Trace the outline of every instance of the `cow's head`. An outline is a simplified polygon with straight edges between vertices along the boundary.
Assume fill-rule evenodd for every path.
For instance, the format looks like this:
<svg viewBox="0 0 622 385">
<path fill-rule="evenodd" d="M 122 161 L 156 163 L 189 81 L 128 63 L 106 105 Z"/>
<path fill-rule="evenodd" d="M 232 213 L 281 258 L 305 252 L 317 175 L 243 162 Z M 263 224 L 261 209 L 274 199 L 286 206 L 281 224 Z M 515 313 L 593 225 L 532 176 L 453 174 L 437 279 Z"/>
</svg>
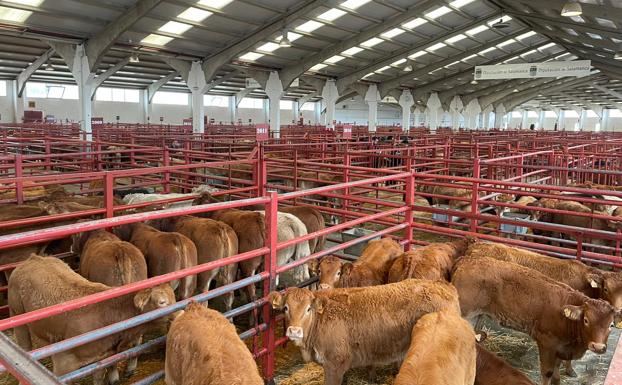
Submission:
<svg viewBox="0 0 622 385">
<path fill-rule="evenodd" d="M 599 293 L 599 297 L 611 304 L 616 312 L 615 327 L 622 328 L 622 274 L 614 272 L 598 272 L 588 274 L 587 277 L 589 285 Z"/>
<path fill-rule="evenodd" d="M 579 336 L 584 342 L 589 350 L 595 353 L 600 354 L 605 353 L 607 346 L 607 340 L 612 328 L 614 319 L 614 311 L 613 307 L 603 300 L 589 299 L 584 302 L 581 306 L 567 305 L 563 306 L 562 310 L 565 317 L 573 322 L 579 323 L 578 328 L 580 334 Z"/>
<path fill-rule="evenodd" d="M 269 299 L 271 304 L 274 309 L 284 311 L 287 324 L 286 336 L 298 346 L 302 345 L 304 339 L 309 335 L 318 316 L 323 313 L 327 299 L 318 296 L 313 292 L 307 289 L 293 288 L 287 290 L 283 296 L 278 292 L 273 292 L 269 294 Z"/>
<path fill-rule="evenodd" d="M 319 282 L 318 286 L 320 290 L 332 289 L 333 288 L 338 287 L 342 276 L 347 275 L 351 270 L 352 264 L 343 262 L 342 260 L 334 256 L 326 256 L 314 264 L 311 268 L 319 277 Z"/>
<path fill-rule="evenodd" d="M 167 283 L 142 290 L 136 293 L 134 297 L 134 305 L 140 313 L 144 313 L 169 306 L 175 303 L 175 295 L 171 286 Z M 166 317 L 165 321 L 169 321 L 175 318 L 178 314 L 174 313 Z"/>
</svg>

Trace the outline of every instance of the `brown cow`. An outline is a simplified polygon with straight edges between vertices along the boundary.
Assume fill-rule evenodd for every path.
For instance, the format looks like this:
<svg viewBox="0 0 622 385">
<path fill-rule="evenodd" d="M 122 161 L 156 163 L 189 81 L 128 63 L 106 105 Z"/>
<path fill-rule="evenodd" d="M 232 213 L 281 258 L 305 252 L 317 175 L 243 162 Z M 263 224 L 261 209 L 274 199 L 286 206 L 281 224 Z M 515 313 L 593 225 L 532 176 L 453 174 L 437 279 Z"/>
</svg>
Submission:
<svg viewBox="0 0 622 385">
<path fill-rule="evenodd" d="M 171 232 L 163 232 L 143 223 L 133 223 L 117 227 L 113 230 L 122 240 L 130 242 L 138 248 L 144 255 L 147 265 L 149 277 L 161 275 L 195 266 L 197 262 L 197 248 L 191 239 L 179 233 Z M 196 276 L 192 275 L 170 282 L 174 290 L 178 289 L 177 294 L 177 300 L 190 298 L 196 290 Z"/>
<path fill-rule="evenodd" d="M 120 286 L 146 279 L 148 278 L 146 261 L 141 251 L 131 243 L 122 241 L 115 235 L 103 229 L 99 229 L 74 235 L 72 249 L 74 253 L 80 255 L 80 274 L 90 281 L 102 283 L 109 286 Z"/>
<path fill-rule="evenodd" d="M 279 212 L 292 214 L 305 224 L 308 233 L 312 233 L 324 229 L 325 225 L 324 219 L 321 213 L 313 208 L 307 207 L 293 206 L 295 207 L 287 207 L 279 208 Z M 311 253 L 315 253 L 324 249 L 326 237 L 324 236 L 319 236 L 319 237 L 309 240 L 309 245 Z"/>
<path fill-rule="evenodd" d="M 412 279 L 393 284 L 362 288 L 333 289 L 314 292 L 307 289 L 292 288 L 286 291 L 285 295 L 275 292 L 270 293 L 269 298 L 274 309 L 284 310 L 288 328 L 285 335 L 300 348 L 304 362 L 314 361 L 323 366 L 325 377 L 325 385 L 341 385 L 344 373 L 351 368 L 387 364 L 401 361 L 409 348 L 411 340 L 411 331 L 417 320 L 425 314 L 446 309 L 459 312 L 458 298 L 455 288 L 447 283 Z"/>
<path fill-rule="evenodd" d="M 319 262 L 312 264 L 312 270 L 319 271 L 319 288 L 323 290 L 338 287 L 358 287 L 380 285 L 386 283 L 389 270 L 393 262 L 403 251 L 401 245 L 390 238 L 382 238 L 384 239 L 370 241 L 356 262 L 352 263 L 346 262 L 342 262 L 339 258 L 332 256 L 323 257 Z"/>
<path fill-rule="evenodd" d="M 463 315 L 471 317 L 481 314 L 488 314 L 505 326 L 528 334 L 536 340 L 539 350 L 542 385 L 559 385 L 560 381 L 559 367 L 562 360 L 569 360 L 581 358 L 588 349 L 598 354 L 606 352 L 606 344 L 614 318 L 614 308 L 603 300 L 591 299 L 583 294 L 536 271 L 522 266 L 486 257 L 465 257 L 456 263 L 452 277 L 452 281 L 460 295 L 460 305 Z"/>
<path fill-rule="evenodd" d="M 195 302 L 191 302 L 186 308 L 182 315 L 176 318 L 171 325 L 167 338 L 165 365 L 165 381 L 167 385 L 263 385 L 264 381 L 259 374 L 256 363 L 247 347 L 240 339 L 235 328 L 225 317 L 215 310 L 208 309 Z"/>
<path fill-rule="evenodd" d="M 176 301 L 170 285 L 166 284 L 84 307 L 15 328 L 14 331 L 18 344 L 27 351 L 31 350 L 33 341 L 46 345 L 77 336 L 96 329 L 132 318 L 140 314 L 171 305 Z M 9 281 L 9 305 L 11 317 L 109 290 L 111 287 L 98 283 L 90 282 L 70 269 L 68 265 L 56 258 L 33 256 L 15 269 Z M 152 323 L 138 326 L 52 356 L 53 367 L 55 375 L 62 375 L 131 347 L 147 329 L 156 326 Z M 105 370 L 94 372 L 93 379 L 95 385 L 104 385 Z M 113 383 L 118 380 L 118 373 L 113 369 L 108 379 Z M 157 323 L 170 320 L 166 318 Z"/>
<path fill-rule="evenodd" d="M 393 385 L 473 385 L 476 373 L 476 336 L 470 324 L 465 320 L 461 318 L 460 313 L 452 310 L 445 310 L 423 315 L 414 326 L 411 336 L 411 345 Z"/>
<path fill-rule="evenodd" d="M 414 249 L 399 256 L 393 263 L 389 271 L 388 278 L 388 283 L 398 282 L 409 278 L 413 278 L 435 280 L 450 280 L 450 273 L 456 259 L 462 256 L 471 242 L 471 237 L 450 242 L 444 243 L 432 243 L 426 246 Z"/>
<path fill-rule="evenodd" d="M 205 218 L 199 218 L 192 216 L 181 216 L 160 219 L 149 222 L 161 231 L 176 232 L 190 239 L 196 247 L 198 264 L 208 263 L 238 254 L 238 238 L 232 228 L 223 222 Z M 230 264 L 221 268 L 214 269 L 198 274 L 198 289 L 203 292 L 207 292 L 212 280 L 216 279 L 219 285 L 225 285 L 235 281 L 237 269 L 237 264 Z M 233 302 L 233 292 L 225 293 L 226 310 L 231 310 Z"/>
<path fill-rule="evenodd" d="M 526 375 L 513 367 L 505 361 L 495 355 L 478 344 L 477 347 L 476 373 L 474 385 L 536 385 Z"/>
</svg>

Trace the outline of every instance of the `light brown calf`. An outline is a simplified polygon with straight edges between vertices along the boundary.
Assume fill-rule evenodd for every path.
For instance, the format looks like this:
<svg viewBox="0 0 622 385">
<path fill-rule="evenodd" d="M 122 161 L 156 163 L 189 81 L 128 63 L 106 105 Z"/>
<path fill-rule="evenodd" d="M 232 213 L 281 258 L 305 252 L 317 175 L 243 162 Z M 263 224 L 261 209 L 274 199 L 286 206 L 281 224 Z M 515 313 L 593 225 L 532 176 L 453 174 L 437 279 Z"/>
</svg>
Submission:
<svg viewBox="0 0 622 385">
<path fill-rule="evenodd" d="M 445 243 L 432 243 L 426 246 L 414 249 L 399 256 L 393 263 L 389 271 L 388 278 L 389 283 L 401 281 L 405 279 L 412 278 L 435 280 L 450 280 L 450 273 L 456 259 L 462 256 L 471 242 L 470 238 L 463 239 Z"/>
<path fill-rule="evenodd" d="M 180 316 L 173 321 L 167 337 L 167 342 L 165 364 L 165 381 L 167 385 L 264 385 L 263 380 L 259 374 L 256 363 L 247 347 L 240 339 L 234 326 L 223 316 L 219 312 L 206 308 L 195 302 L 191 302 Z"/>
<path fill-rule="evenodd" d="M 383 239 L 371 241 L 366 247 L 359 258 L 354 263 L 342 262 L 339 258 L 332 256 L 328 256 L 323 258 L 311 268 L 319 272 L 319 288 L 322 290 L 333 288 L 346 287 L 358 287 L 380 285 L 386 283 L 389 270 L 394 260 L 403 253 L 402 247 L 396 242 L 390 238 L 383 238 Z"/>
<path fill-rule="evenodd" d="M 295 206 L 296 207 L 287 207 L 279 208 L 279 212 L 292 214 L 305 224 L 308 233 L 312 233 L 324 229 L 325 225 L 324 218 L 320 212 L 312 208 Z M 324 235 L 316 238 L 309 240 L 309 246 L 311 253 L 319 252 L 324 249 L 326 237 Z"/>
<path fill-rule="evenodd" d="M 529 334 L 537 342 L 539 350 L 542 385 L 559 385 L 560 381 L 559 367 L 562 360 L 580 359 L 588 349 L 597 354 L 605 353 L 607 347 L 606 343 L 614 320 L 614 308 L 603 300 L 591 299 L 583 294 L 536 271 L 516 264 L 485 257 L 464 257 L 456 263 L 452 276 L 452 282 L 457 289 L 460 296 L 460 305 L 463 315 L 470 318 L 483 314 L 493 317 L 502 325 Z"/>
<path fill-rule="evenodd" d="M 15 335 L 19 346 L 28 351 L 32 349 L 32 343 L 36 342 L 42 346 L 77 336 L 96 329 L 122 321 L 153 310 L 171 305 L 176 301 L 171 286 L 167 284 L 143 290 L 136 293 L 87 306 L 15 328 Z M 111 287 L 98 283 L 90 282 L 70 269 L 68 265 L 56 258 L 33 256 L 15 269 L 9 281 L 9 305 L 11 317 L 112 289 Z M 145 331 L 157 325 L 152 323 L 142 325 L 98 340 L 52 356 L 54 374 L 61 375 L 70 372 L 91 363 L 132 347 Z M 94 385 L 103 385 L 106 370 L 100 370 L 93 375 Z M 118 373 L 113 369 L 108 379 L 112 382 L 118 381 Z M 159 320 L 157 324 L 170 321 L 168 318 Z"/>
<path fill-rule="evenodd" d="M 361 288 L 336 289 L 313 292 L 307 289 L 292 288 L 286 291 L 285 295 L 275 292 L 270 293 L 270 300 L 273 308 L 284 311 L 288 328 L 286 334 L 300 349 L 305 362 L 313 361 L 323 366 L 325 377 L 325 385 L 341 385 L 344 373 L 351 368 L 387 364 L 402 361 L 410 345 L 412 328 L 420 317 L 428 313 L 448 309 L 459 312 L 458 298 L 455 288 L 447 283 L 411 279 L 393 284 Z"/>
<path fill-rule="evenodd" d="M 461 318 L 460 313 L 452 310 L 445 310 L 427 314 L 419 319 L 412 330 L 410 347 L 393 385 L 473 385 L 475 377 L 476 365 L 476 337 L 472 327 L 467 321 Z"/>
<path fill-rule="evenodd" d="M 179 233 L 173 232 L 162 232 L 144 223 L 133 223 L 114 228 L 114 232 L 123 240 L 133 244 L 142 252 L 146 260 L 149 277 L 153 277 L 188 268 L 197 265 L 197 248 L 191 239 Z M 196 289 L 196 276 L 192 275 L 170 282 L 177 295 L 178 300 L 189 298 L 193 295 Z"/>
</svg>

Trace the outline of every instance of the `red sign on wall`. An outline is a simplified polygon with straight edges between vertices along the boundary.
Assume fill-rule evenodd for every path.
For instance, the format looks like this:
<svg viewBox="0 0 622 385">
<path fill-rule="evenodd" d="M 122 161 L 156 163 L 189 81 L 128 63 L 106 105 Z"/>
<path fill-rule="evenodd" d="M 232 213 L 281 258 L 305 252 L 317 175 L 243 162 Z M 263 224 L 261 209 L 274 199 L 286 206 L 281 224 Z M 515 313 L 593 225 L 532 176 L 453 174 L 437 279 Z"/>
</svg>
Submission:
<svg viewBox="0 0 622 385">
<path fill-rule="evenodd" d="M 94 125 L 103 125 L 104 123 L 104 118 L 102 117 L 92 117 L 91 120 L 91 124 Z"/>
<path fill-rule="evenodd" d="M 269 125 L 267 124 L 259 124 L 257 125 L 256 126 L 256 140 L 259 141 L 263 141 L 268 140 L 269 136 Z"/>
<path fill-rule="evenodd" d="M 344 125 L 343 128 L 343 139 L 351 139 L 352 137 L 352 125 Z"/>
</svg>

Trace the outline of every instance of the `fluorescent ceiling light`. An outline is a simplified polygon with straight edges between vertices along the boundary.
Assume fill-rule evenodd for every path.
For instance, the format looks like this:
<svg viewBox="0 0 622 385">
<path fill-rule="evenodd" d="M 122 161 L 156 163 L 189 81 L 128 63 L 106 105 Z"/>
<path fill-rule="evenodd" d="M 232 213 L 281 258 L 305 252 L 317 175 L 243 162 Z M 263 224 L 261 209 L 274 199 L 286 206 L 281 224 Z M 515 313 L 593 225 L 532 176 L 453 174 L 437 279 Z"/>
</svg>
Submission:
<svg viewBox="0 0 622 385">
<path fill-rule="evenodd" d="M 438 43 L 432 46 L 427 48 L 426 50 L 429 51 L 435 51 L 441 48 L 446 47 L 446 44 L 441 42 Z"/>
<path fill-rule="evenodd" d="M 389 39 L 399 35 L 403 33 L 405 33 L 405 31 L 399 28 L 394 28 L 381 34 L 381 37 L 385 38 L 389 38 Z"/>
<path fill-rule="evenodd" d="M 428 53 L 425 51 L 419 51 L 407 57 L 411 58 L 409 59 L 414 59 L 416 58 L 424 55 Z"/>
<path fill-rule="evenodd" d="M 263 54 L 254 52 L 249 52 L 239 57 L 239 59 L 247 61 L 254 61 L 264 56 Z"/>
<path fill-rule="evenodd" d="M 5 0 L 5 2 L 7 2 L 36 7 L 40 6 L 41 2 L 42 4 L 44 0 Z"/>
<path fill-rule="evenodd" d="M 318 71 L 328 66 L 325 64 L 319 63 L 310 68 L 311 71 Z"/>
<path fill-rule="evenodd" d="M 398 66 L 403 63 L 407 61 L 408 60 L 404 58 L 399 60 L 398 60 L 392 63 L 391 62 L 391 66 Z"/>
<path fill-rule="evenodd" d="M 234 0 L 201 0 L 197 3 L 203 5 L 213 8 L 220 9 L 221 9 L 233 1 Z"/>
<path fill-rule="evenodd" d="M 371 1 L 372 0 L 348 0 L 340 4 L 342 6 L 349 9 L 356 9 L 365 4 Z"/>
<path fill-rule="evenodd" d="M 467 36 L 463 34 L 459 34 L 459 35 L 454 36 L 445 40 L 446 43 L 452 44 L 457 42 L 466 38 Z"/>
<path fill-rule="evenodd" d="M 342 52 L 342 54 L 352 56 L 364 50 L 362 49 L 364 48 L 356 47 L 352 47 Z"/>
<path fill-rule="evenodd" d="M 324 61 L 326 63 L 333 64 L 338 62 L 344 59 L 345 59 L 345 57 L 338 55 L 336 55 L 329 58 Z"/>
<path fill-rule="evenodd" d="M 452 11 L 451 10 L 451 9 L 445 6 L 443 6 L 433 11 L 426 13 L 425 16 L 431 19 L 435 19 Z"/>
<path fill-rule="evenodd" d="M 537 32 L 531 31 L 528 32 L 518 36 L 516 39 L 521 40 L 528 38 L 537 34 L 535 33 Z"/>
<path fill-rule="evenodd" d="M 337 19 L 346 14 L 346 12 L 336 8 L 332 8 L 318 16 L 318 18 L 327 21 L 332 21 Z"/>
<path fill-rule="evenodd" d="M 413 29 L 426 23 L 428 21 L 422 18 L 416 18 L 404 24 L 402 24 L 402 26 L 409 29 Z"/>
<path fill-rule="evenodd" d="M 22 23 L 28 19 L 32 15 L 32 11 L 27 11 L 16 9 L 4 7 L 0 7 L 0 20 L 11 21 L 11 22 Z"/>
<path fill-rule="evenodd" d="M 187 31 L 188 29 L 192 28 L 192 26 L 188 24 L 176 22 L 174 21 L 169 21 L 158 29 L 159 31 L 164 32 L 180 35 Z"/>
<path fill-rule="evenodd" d="M 361 43 L 361 46 L 369 48 L 370 47 L 372 47 L 382 42 L 385 41 L 379 38 L 373 38 Z"/>
<path fill-rule="evenodd" d="M 472 36 L 480 33 L 489 29 L 488 26 L 484 25 L 480 25 L 480 26 L 474 28 L 467 31 L 466 32 L 467 35 Z"/>
<path fill-rule="evenodd" d="M 324 26 L 324 24 L 313 20 L 310 20 L 299 26 L 295 28 L 296 30 L 309 33 L 323 26 Z"/>
<path fill-rule="evenodd" d="M 195 22 L 200 22 L 204 20 L 208 17 L 214 13 L 208 11 L 192 7 L 190 7 L 183 12 L 178 15 L 178 18 L 187 20 Z"/>
<path fill-rule="evenodd" d="M 456 0 L 452 2 L 451 1 L 450 6 L 457 8 L 460 8 L 476 0 Z"/>
<path fill-rule="evenodd" d="M 276 43 L 272 42 L 268 42 L 257 48 L 258 51 L 271 52 L 275 51 L 276 49 L 280 48 L 280 45 Z"/>
<path fill-rule="evenodd" d="M 287 36 L 290 42 L 294 41 L 302 37 L 303 35 L 288 31 L 288 32 Z M 283 37 L 283 35 L 280 35 L 276 37 L 276 40 L 280 41 Z"/>
<path fill-rule="evenodd" d="M 150 34 L 140 41 L 143 42 L 141 43 L 156 45 L 163 46 L 170 42 L 170 41 L 174 39 L 172 37 L 164 36 L 156 34 Z"/>
</svg>

